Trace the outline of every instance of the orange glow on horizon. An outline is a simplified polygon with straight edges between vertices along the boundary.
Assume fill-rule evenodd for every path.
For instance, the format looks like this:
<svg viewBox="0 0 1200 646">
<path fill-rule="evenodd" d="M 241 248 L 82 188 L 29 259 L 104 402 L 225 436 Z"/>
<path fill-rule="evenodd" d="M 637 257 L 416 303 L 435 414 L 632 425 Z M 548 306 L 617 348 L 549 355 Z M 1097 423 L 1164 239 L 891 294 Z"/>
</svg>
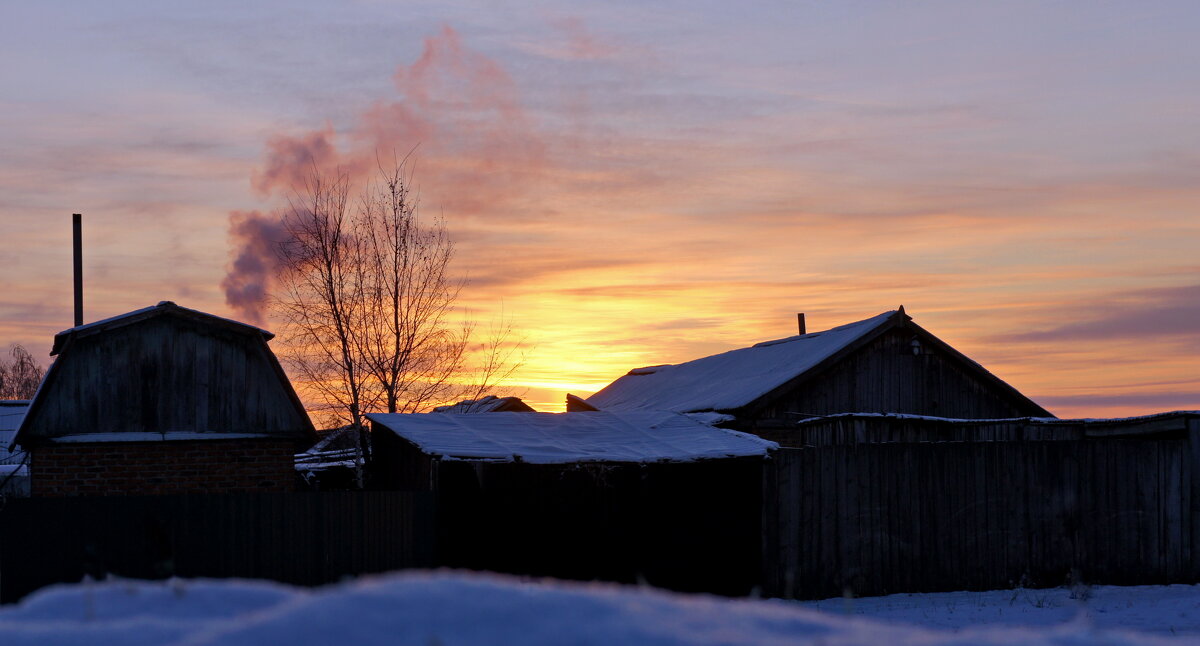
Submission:
<svg viewBox="0 0 1200 646">
<path fill-rule="evenodd" d="M 270 40 L 289 61 L 235 59 L 257 75 L 245 83 L 212 83 L 181 50 L 158 58 L 111 49 L 92 63 L 151 59 L 164 67 L 109 70 L 129 87 L 49 59 L 13 96 L 49 94 L 4 104 L 14 123 L 0 167 L 1 252 L 6 261 L 0 316 L 0 349 L 16 341 L 46 361 L 52 334 L 71 325 L 69 212 L 84 211 L 85 316 L 92 321 L 167 300 L 247 321 L 256 314 L 223 289 L 240 251 L 270 248 L 237 227 L 249 212 L 268 220 L 287 203 L 290 188 L 311 167 L 340 168 L 361 185 L 390 154 L 413 151 L 423 217 L 443 217 L 457 248 L 453 271 L 466 279 L 455 316 L 479 325 L 510 319 L 526 360 L 496 394 L 519 394 L 538 410 L 561 411 L 567 392 L 584 397 L 636 367 L 690 360 L 795 333 L 795 312 L 807 313 L 809 331 L 827 329 L 904 305 L 916 322 L 1059 416 L 1120 416 L 1200 407 L 1200 228 L 1193 84 L 1191 32 L 1148 38 L 1126 29 L 1121 67 L 1139 82 L 1118 92 L 1085 52 L 1114 52 L 1105 29 L 1079 30 L 1074 16 L 1026 8 L 1047 20 L 1044 59 L 1015 57 L 1005 38 L 998 50 L 931 19 L 925 39 L 870 25 L 810 22 L 827 37 L 797 40 L 792 26 L 757 23 L 744 33 L 773 32 L 776 46 L 720 48 L 664 33 L 648 38 L 617 20 L 517 16 L 521 27 L 488 27 L 447 14 L 404 23 L 357 58 Z M 988 28 L 1027 34 L 1028 17 L 977 8 Z M 60 97 L 95 81 L 108 93 L 85 109 Z M 250 284 L 269 286 L 270 268 L 260 267 Z M 1090 45 L 1080 50 L 1055 50 L 1061 40 Z M 300 83 L 292 59 L 309 61 Z M 1172 22 L 1167 10 L 1140 20 Z M 249 92 L 268 78 L 272 92 Z M 248 48 L 230 47 L 230 61 Z"/>
</svg>

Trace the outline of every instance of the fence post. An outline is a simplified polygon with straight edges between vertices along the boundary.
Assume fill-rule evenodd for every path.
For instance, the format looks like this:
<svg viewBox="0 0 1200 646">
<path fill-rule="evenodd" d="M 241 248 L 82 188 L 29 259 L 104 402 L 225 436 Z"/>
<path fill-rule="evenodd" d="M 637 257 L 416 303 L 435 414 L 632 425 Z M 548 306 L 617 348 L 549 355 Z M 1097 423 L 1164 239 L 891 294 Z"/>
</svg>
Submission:
<svg viewBox="0 0 1200 646">
<path fill-rule="evenodd" d="M 1187 458 L 1185 462 L 1187 483 L 1190 490 L 1189 503 L 1184 521 L 1190 529 L 1190 539 L 1188 552 L 1192 561 L 1185 567 L 1189 567 L 1190 582 L 1200 582 L 1200 522 L 1200 417 L 1190 417 L 1187 422 Z"/>
</svg>

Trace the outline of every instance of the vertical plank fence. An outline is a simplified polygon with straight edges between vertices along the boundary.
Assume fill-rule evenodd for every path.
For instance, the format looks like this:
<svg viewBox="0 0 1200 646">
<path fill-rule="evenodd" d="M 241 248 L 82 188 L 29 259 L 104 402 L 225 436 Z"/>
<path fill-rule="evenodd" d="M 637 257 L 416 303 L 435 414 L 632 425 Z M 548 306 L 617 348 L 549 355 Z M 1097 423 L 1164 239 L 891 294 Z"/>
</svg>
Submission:
<svg viewBox="0 0 1200 646">
<path fill-rule="evenodd" d="M 848 594 L 861 595 L 1093 583 L 1147 584 L 1197 581 L 1197 477 L 1193 477 L 1200 428 L 1192 428 L 1192 442 L 1185 438 L 1092 439 L 1065 441 L 875 443 L 830 445 L 781 449 L 764 473 L 763 578 L 767 595 L 789 598 L 819 598 Z"/>
<path fill-rule="evenodd" d="M 53 583 L 78 581 L 85 575 L 100 579 L 108 575 L 152 579 L 174 576 L 263 578 L 302 585 L 320 585 L 353 575 L 435 565 L 433 494 L 408 492 L 322 492 L 286 494 L 238 494 L 132 497 L 11 499 L 0 512 L 0 603 L 14 602 L 35 589 Z"/>
</svg>

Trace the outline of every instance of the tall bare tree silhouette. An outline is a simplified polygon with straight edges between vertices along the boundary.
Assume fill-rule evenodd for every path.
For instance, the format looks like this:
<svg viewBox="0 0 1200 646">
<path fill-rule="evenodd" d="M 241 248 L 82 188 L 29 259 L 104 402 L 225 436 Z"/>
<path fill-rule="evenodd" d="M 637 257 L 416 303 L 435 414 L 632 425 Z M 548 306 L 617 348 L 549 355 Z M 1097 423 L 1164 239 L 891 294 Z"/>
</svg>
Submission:
<svg viewBox="0 0 1200 646">
<path fill-rule="evenodd" d="M 465 281 L 449 275 L 455 247 L 442 219 L 422 220 L 408 158 L 385 168 L 352 199 L 350 180 L 346 172 L 321 170 L 314 164 L 303 183 L 293 193 L 283 220 L 287 235 L 278 249 L 281 263 L 272 306 L 283 321 L 284 358 L 302 387 L 331 421 L 360 425 L 366 412 L 416 412 L 459 397 L 479 396 L 509 377 L 519 364 L 510 324 L 502 322 L 483 343 L 472 346 L 473 324 L 449 321 Z"/>
</svg>

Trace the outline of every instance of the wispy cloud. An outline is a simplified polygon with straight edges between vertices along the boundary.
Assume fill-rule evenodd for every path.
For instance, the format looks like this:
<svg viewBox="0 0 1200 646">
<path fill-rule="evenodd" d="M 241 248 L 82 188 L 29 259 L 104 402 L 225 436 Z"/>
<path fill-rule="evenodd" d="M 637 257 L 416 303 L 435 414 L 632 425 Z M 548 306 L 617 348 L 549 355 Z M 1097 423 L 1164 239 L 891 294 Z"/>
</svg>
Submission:
<svg viewBox="0 0 1200 646">
<path fill-rule="evenodd" d="M 996 340 L 1002 342 L 1038 342 L 1057 341 L 1090 342 L 1115 339 L 1135 341 L 1150 338 L 1164 338 L 1188 341 L 1191 347 L 1200 350 L 1200 284 L 1179 287 L 1126 290 L 1109 293 L 1096 301 L 1062 308 L 1057 317 L 1070 322 L 1029 331 L 997 336 Z"/>
</svg>

